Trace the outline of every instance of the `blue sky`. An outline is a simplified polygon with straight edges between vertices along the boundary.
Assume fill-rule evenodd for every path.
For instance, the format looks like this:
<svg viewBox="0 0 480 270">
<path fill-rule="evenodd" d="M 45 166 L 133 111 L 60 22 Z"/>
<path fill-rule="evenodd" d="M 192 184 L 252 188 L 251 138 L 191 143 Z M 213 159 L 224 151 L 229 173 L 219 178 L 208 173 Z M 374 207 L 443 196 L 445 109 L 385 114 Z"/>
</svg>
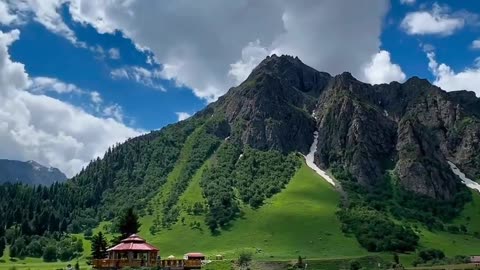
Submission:
<svg viewBox="0 0 480 270">
<path fill-rule="evenodd" d="M 336 74 L 349 71 L 360 80 L 372 83 L 387 83 L 394 80 L 403 81 L 412 76 L 424 77 L 447 91 L 463 89 L 480 92 L 480 1 L 365 0 L 285 1 L 266 0 L 262 1 L 239 0 L 233 1 L 206 0 L 202 1 L 141 1 L 137 0 L 97 1 L 75 0 L 0 0 L 0 44 L 4 54 L 0 54 L 0 85 L 6 97 L 0 107 L 0 137 L 10 146 L 0 151 L 0 157 L 23 160 L 34 159 L 44 164 L 58 167 L 70 176 L 74 174 L 91 159 L 102 154 L 109 145 L 177 121 L 198 111 L 244 79 L 263 58 L 272 53 L 295 55 L 316 69 Z M 27 139 L 20 139 L 23 133 Z"/>
<path fill-rule="evenodd" d="M 147 55 L 137 50 L 131 40 L 125 38 L 118 32 L 113 35 L 97 33 L 92 27 L 85 27 L 73 24 L 71 25 L 80 40 L 84 41 L 90 45 L 105 50 L 102 53 L 75 46 L 63 37 L 49 31 L 39 23 L 32 22 L 21 26 L 21 38 L 13 44 L 10 51 L 13 59 L 25 64 L 26 70 L 32 77 L 43 76 L 56 78 L 64 82 L 72 83 L 81 88 L 97 91 L 101 94 L 104 100 L 113 104 L 120 104 L 126 117 L 126 123 L 136 128 L 148 130 L 158 129 L 167 124 L 176 122 L 178 118 L 176 112 L 182 112 L 193 113 L 205 106 L 206 102 L 196 97 L 189 89 L 182 87 L 175 87 L 175 84 L 167 80 L 157 79 L 154 83 L 163 86 L 166 92 L 151 86 L 147 86 L 132 80 L 111 78 L 111 70 L 125 66 L 140 66 L 150 70 L 155 67 L 146 63 Z M 83 100 L 77 96 L 56 95 L 57 98 L 66 99 L 76 105 L 84 107 Z M 112 59 L 107 51 L 113 48 L 119 52 L 119 59 Z"/>
</svg>

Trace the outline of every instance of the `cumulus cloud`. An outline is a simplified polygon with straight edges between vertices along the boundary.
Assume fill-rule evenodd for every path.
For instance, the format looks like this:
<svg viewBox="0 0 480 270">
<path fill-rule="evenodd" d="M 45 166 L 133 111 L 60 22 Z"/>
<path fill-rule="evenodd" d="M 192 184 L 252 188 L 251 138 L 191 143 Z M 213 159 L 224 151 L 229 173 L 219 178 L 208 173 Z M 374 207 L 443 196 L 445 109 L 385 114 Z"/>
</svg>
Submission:
<svg viewBox="0 0 480 270">
<path fill-rule="evenodd" d="M 247 78 L 250 73 L 265 57 L 269 55 L 269 51 L 264 47 L 260 45 L 260 41 L 256 40 L 255 42 L 250 42 L 246 47 L 242 49 L 242 55 L 240 60 L 230 65 L 230 69 L 228 74 L 235 79 L 235 83 L 239 84 Z"/>
<path fill-rule="evenodd" d="M 10 25 L 11 24 L 15 21 L 19 19 L 18 18 L 15 14 L 14 15 L 11 11 L 9 6 L 8 6 L 6 2 L 0 1 L 0 24 L 6 25 Z"/>
<path fill-rule="evenodd" d="M 17 0 L 8 2 L 10 9 L 15 11 L 21 19 L 19 20 L 25 21 L 29 20 L 30 13 L 34 12 L 35 16 L 33 18 L 36 22 L 40 23 L 50 31 L 63 36 L 77 46 L 86 48 L 87 47 L 85 43 L 78 40 L 73 30 L 69 28 L 67 24 L 64 21 L 62 15 L 62 8 L 67 1 L 65 0 Z"/>
<path fill-rule="evenodd" d="M 374 84 L 388 83 L 393 81 L 397 81 L 401 82 L 405 80 L 406 76 L 399 65 L 391 62 L 390 52 L 383 50 L 373 56 L 370 63 L 367 64 L 364 70 L 364 76 L 367 82 Z"/>
<path fill-rule="evenodd" d="M 447 91 L 464 90 L 474 91 L 479 98 L 480 96 L 480 66 L 477 58 L 474 66 L 459 72 L 455 72 L 451 67 L 446 64 L 437 62 L 435 52 L 431 51 L 426 53 L 429 60 L 429 68 L 435 77 L 434 84 Z"/>
<path fill-rule="evenodd" d="M 109 56 L 110 58 L 115 60 L 120 59 L 120 53 L 119 49 L 115 48 L 111 48 L 108 50 Z"/>
<path fill-rule="evenodd" d="M 190 117 L 192 115 L 186 112 L 176 112 L 177 118 L 178 116 L 178 121 L 182 121 Z"/>
<path fill-rule="evenodd" d="M 166 91 L 159 81 L 164 75 L 161 74 L 161 71 L 155 70 L 150 70 L 142 67 L 136 66 L 128 66 L 130 67 L 125 67 L 112 70 L 110 74 L 113 79 L 127 79 L 136 81 L 136 82 L 152 88 L 159 89 L 157 90 Z"/>
<path fill-rule="evenodd" d="M 69 176 L 74 175 L 93 158 L 103 155 L 104 151 L 114 143 L 123 141 L 128 138 L 139 135 L 141 131 L 130 128 L 114 118 L 104 118 L 96 117 L 75 106 L 43 94 L 27 91 L 32 82 L 25 70 L 24 65 L 11 59 L 8 50 L 10 45 L 19 38 L 20 31 L 16 30 L 8 32 L 0 32 L 0 140 L 2 144 L 0 151 L 0 157 L 19 160 L 33 160 L 59 168 Z M 68 86 L 59 86 L 58 81 L 41 79 L 40 82 L 53 85 L 54 91 L 67 91 L 72 88 Z"/>
<path fill-rule="evenodd" d="M 446 36 L 453 34 L 456 31 L 464 27 L 467 21 L 474 20 L 474 15 L 467 12 L 460 12 L 449 14 L 450 11 L 448 7 L 434 3 L 432 10 L 424 10 L 408 13 L 402 21 L 401 26 L 409 35 L 423 35 L 430 34 Z"/>
<path fill-rule="evenodd" d="M 192 89 L 197 96 L 210 101 L 225 93 L 232 84 L 238 83 L 261 60 L 260 55 L 273 52 L 298 56 L 306 63 L 318 69 L 335 74 L 348 70 L 355 75 L 362 75 L 362 68 L 379 49 L 379 39 L 383 18 L 389 7 L 389 0 L 327 0 L 323 1 L 309 0 L 300 2 L 283 0 L 252 1 L 248 0 L 228 1 L 213 0 L 197 1 L 154 1 L 124 0 L 100 1 L 78 0 L 57 0 L 57 2 L 68 2 L 68 9 L 76 23 L 92 25 L 99 33 L 112 33 L 117 30 L 133 41 L 137 48 L 151 52 L 155 56 L 149 60 L 161 63 L 162 69 L 159 74 L 164 78 L 173 80 L 178 85 L 183 85 Z M 47 25 L 59 17 L 58 3 L 50 5 L 49 12 L 55 13 L 46 20 L 44 15 L 46 4 L 41 7 L 31 5 L 31 12 L 38 21 Z M 69 38 L 70 32 L 54 30 Z"/>
</svg>

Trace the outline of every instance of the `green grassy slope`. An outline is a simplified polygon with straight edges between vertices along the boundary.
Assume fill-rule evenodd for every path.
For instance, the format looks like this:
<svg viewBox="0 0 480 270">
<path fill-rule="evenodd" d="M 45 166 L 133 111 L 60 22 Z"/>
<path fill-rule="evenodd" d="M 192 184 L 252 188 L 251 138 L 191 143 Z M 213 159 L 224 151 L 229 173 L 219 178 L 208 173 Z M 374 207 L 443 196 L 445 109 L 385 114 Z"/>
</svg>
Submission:
<svg viewBox="0 0 480 270">
<path fill-rule="evenodd" d="M 9 251 L 8 246 L 4 252 L 3 257 L 0 257 L 0 270 L 10 270 L 14 269 L 19 270 L 43 270 L 62 269 L 66 269 L 68 264 L 72 264 L 72 268 L 78 260 L 77 259 L 67 262 L 56 262 L 48 263 L 44 262 L 42 258 L 32 258 L 18 259 L 16 258 L 12 259 L 8 257 Z M 89 256 L 91 248 L 91 244 L 90 241 L 84 239 L 82 234 L 75 234 L 76 238 L 81 238 L 83 241 L 84 254 L 78 259 L 80 269 L 91 269 L 91 267 L 87 265 L 85 257 Z"/>
<path fill-rule="evenodd" d="M 480 194 L 477 192 L 472 192 L 473 196 L 473 201 L 467 204 L 461 214 L 453 223 L 457 225 L 464 224 L 468 230 L 468 235 L 458 234 L 453 234 L 445 232 L 432 232 L 424 229 L 421 232 L 420 246 L 435 248 L 443 250 L 447 256 L 464 255 L 476 255 L 480 254 L 480 239 L 473 236 L 473 232 L 480 232 Z"/>
<path fill-rule="evenodd" d="M 173 254 L 178 256 L 191 251 L 201 251 L 208 255 L 223 254 L 229 256 L 244 248 L 262 251 L 256 254 L 256 258 L 291 258 L 299 255 L 311 257 L 326 257 L 359 256 L 367 254 L 358 244 L 354 238 L 345 237 L 340 230 L 340 224 L 335 215 L 338 206 L 339 196 L 335 190 L 324 180 L 304 164 L 303 164 L 284 190 L 267 201 L 264 206 L 256 210 L 243 206 L 244 215 L 235 221 L 229 229 L 222 231 L 220 235 L 213 236 L 205 225 L 203 216 L 191 216 L 181 213 L 185 218 L 185 224 L 178 222 L 169 230 L 165 229 L 152 236 L 148 229 L 154 217 L 148 216 L 141 219 L 142 225 L 140 234 L 146 237 L 150 242 L 159 247 L 164 257 Z M 196 173 L 180 202 L 193 204 L 197 200 L 201 199 L 201 190 L 198 183 L 204 166 Z M 191 221 L 198 221 L 201 226 L 193 230 L 190 225 Z"/>
</svg>

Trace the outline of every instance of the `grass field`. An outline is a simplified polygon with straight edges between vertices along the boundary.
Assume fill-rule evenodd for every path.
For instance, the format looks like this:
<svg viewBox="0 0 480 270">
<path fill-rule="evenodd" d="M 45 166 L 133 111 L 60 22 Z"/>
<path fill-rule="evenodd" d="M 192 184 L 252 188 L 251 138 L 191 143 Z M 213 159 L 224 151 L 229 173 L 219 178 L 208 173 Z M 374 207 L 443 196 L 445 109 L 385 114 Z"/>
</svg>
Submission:
<svg viewBox="0 0 480 270">
<path fill-rule="evenodd" d="M 0 270 L 11 270 L 15 269 L 20 270 L 28 270 L 26 269 L 35 270 L 45 270 L 66 269 L 67 265 L 71 264 L 73 267 L 77 260 L 73 260 L 69 262 L 60 262 L 46 263 L 40 258 L 13 259 L 8 258 L 9 251 L 8 246 L 4 253 L 4 256 L 0 258 Z M 84 256 L 78 259 L 78 261 L 81 269 L 90 269 L 85 260 Z M 90 241 L 84 241 L 84 250 L 89 251 L 90 249 Z M 86 251 L 84 254 L 88 254 Z"/>
<path fill-rule="evenodd" d="M 151 235 L 148 229 L 154 217 L 148 216 L 141 220 L 143 225 L 140 233 L 161 249 L 163 255 L 167 256 L 171 254 L 178 256 L 191 251 L 200 251 L 208 255 L 222 254 L 227 257 L 231 257 L 240 250 L 249 249 L 257 253 L 255 257 L 260 259 L 285 258 L 291 258 L 300 255 L 310 257 L 327 257 L 360 256 L 368 254 L 358 244 L 354 238 L 344 236 L 340 230 L 340 224 L 335 215 L 338 206 L 339 196 L 335 190 L 324 180 L 304 164 L 303 164 L 284 190 L 267 201 L 264 206 L 256 210 L 243 206 L 243 216 L 236 220 L 231 227 L 217 235 L 212 235 L 205 225 L 203 216 L 191 216 L 181 213 L 185 218 L 185 224 L 177 223 L 170 229 Z M 180 202 L 185 204 L 203 200 L 199 183 L 203 166 L 193 178 L 184 195 L 180 198 Z M 194 221 L 198 221 L 201 226 L 197 229 L 192 229 L 189 224 Z"/>
</svg>

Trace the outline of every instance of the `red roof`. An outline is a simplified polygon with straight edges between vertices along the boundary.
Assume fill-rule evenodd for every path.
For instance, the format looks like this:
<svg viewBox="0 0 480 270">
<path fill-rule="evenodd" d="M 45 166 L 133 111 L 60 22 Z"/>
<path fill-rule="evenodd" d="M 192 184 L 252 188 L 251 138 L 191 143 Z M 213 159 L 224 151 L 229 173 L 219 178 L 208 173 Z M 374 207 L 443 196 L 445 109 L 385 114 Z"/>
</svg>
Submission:
<svg viewBox="0 0 480 270">
<path fill-rule="evenodd" d="M 159 250 L 155 247 L 149 244 L 142 238 L 135 234 L 132 234 L 131 236 L 121 241 L 122 242 L 113 247 L 107 250 L 108 251 L 157 251 Z"/>
<path fill-rule="evenodd" d="M 200 253 L 199 253 L 191 252 L 193 253 L 188 253 L 184 255 L 190 257 L 194 258 L 205 257 L 204 254 Z"/>
</svg>

